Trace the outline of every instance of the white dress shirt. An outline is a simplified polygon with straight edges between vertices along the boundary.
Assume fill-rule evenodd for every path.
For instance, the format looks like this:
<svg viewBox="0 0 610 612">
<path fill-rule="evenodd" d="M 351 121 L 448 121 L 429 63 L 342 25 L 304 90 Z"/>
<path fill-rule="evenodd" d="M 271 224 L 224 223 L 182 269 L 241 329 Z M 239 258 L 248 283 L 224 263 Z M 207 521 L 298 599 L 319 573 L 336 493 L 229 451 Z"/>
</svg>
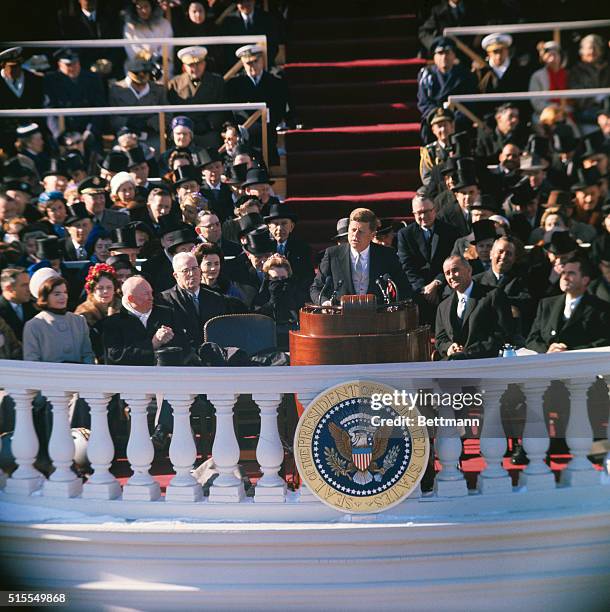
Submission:
<svg viewBox="0 0 610 612">
<path fill-rule="evenodd" d="M 7 85 L 11 90 L 18 98 L 22 98 L 24 87 L 24 83 L 25 79 L 23 73 L 22 73 L 18 79 L 14 80 L 8 77 L 5 72 L 3 68 L 0 73 Z"/>
<path fill-rule="evenodd" d="M 564 310 L 563 314 L 565 319 L 569 319 L 580 302 L 583 296 L 582 295 L 576 298 L 570 298 L 566 293 Z"/>
<path fill-rule="evenodd" d="M 352 277 L 354 288 L 357 294 L 362 295 L 366 294 L 369 282 L 369 266 L 370 244 L 365 250 L 360 253 L 350 246 L 350 253 Z M 357 267 L 356 267 L 359 260 L 361 264 L 361 272 L 359 276 Z"/>
<path fill-rule="evenodd" d="M 128 77 L 126 77 L 126 81 L 128 86 L 138 101 L 148 95 L 150 91 L 150 86 L 147 82 L 145 86 L 141 91 L 139 91 L 133 87 L 133 81 Z"/>
<path fill-rule="evenodd" d="M 510 58 L 508 58 L 499 66 L 494 66 L 489 60 L 489 64 L 492 69 L 498 78 L 499 79 L 501 79 L 506 71 L 510 65 Z"/>
<path fill-rule="evenodd" d="M 126 296 L 123 296 L 121 302 L 125 309 L 139 319 L 143 326 L 145 327 L 147 326 L 147 322 L 152 311 L 152 309 L 146 313 L 142 313 L 134 309 L 128 301 Z"/>
<path fill-rule="evenodd" d="M 463 293 L 456 291 L 458 299 L 457 310 L 457 314 L 458 318 L 462 319 L 464 314 L 465 309 L 469 298 L 473 288 L 473 283 L 472 280 L 470 284 Z"/>
</svg>

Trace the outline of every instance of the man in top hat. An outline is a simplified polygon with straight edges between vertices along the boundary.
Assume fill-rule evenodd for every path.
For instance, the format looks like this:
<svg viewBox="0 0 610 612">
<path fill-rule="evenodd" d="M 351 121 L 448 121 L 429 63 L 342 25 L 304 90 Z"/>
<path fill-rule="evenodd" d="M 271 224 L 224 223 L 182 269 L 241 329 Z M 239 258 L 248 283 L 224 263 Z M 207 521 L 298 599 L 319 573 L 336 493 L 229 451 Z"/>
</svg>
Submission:
<svg viewBox="0 0 610 612">
<path fill-rule="evenodd" d="M 489 219 L 500 212 L 493 197 L 487 194 L 483 194 L 473 202 L 468 207 L 471 230 L 469 234 L 459 237 L 455 242 L 451 254 L 460 255 L 464 255 L 469 252 L 473 252 L 473 241 L 475 237 L 473 226 L 480 221 Z M 479 269 L 472 273 L 478 273 Z"/>
<path fill-rule="evenodd" d="M 68 235 L 65 239 L 64 250 L 66 261 L 89 261 L 89 256 L 86 247 L 89 236 L 94 226 L 91 213 L 87 209 L 86 205 L 82 202 L 76 202 L 70 207 L 69 214 L 64 223 Z"/>
<path fill-rule="evenodd" d="M 272 190 L 271 186 L 274 181 L 270 179 L 269 175 L 265 169 L 258 167 L 252 167 L 247 171 L 246 178 L 242 185 L 246 195 L 260 200 L 262 207 L 261 213 L 264 215 L 269 214 L 271 206 L 279 204 L 279 200 L 276 196 L 272 195 Z"/>
<path fill-rule="evenodd" d="M 58 158 L 52 158 L 48 168 L 41 176 L 41 184 L 44 192 L 64 192 L 68 186 L 69 170 L 66 161 L 63 157 Z"/>
<path fill-rule="evenodd" d="M 490 254 L 494 243 L 498 236 L 497 230 L 494 221 L 487 219 L 482 219 L 472 223 L 472 229 L 473 237 L 470 241 L 470 245 L 474 248 L 474 252 L 477 257 L 469 259 L 473 275 L 488 271 L 491 267 Z"/>
<path fill-rule="evenodd" d="M 43 83 L 41 77 L 22 69 L 23 57 L 23 49 L 19 47 L 13 47 L 0 52 L 0 108 L 7 109 L 41 108 L 43 103 Z M 15 131 L 19 123 L 28 123 L 43 120 L 39 118 L 30 120 L 26 118 L 4 118 L 1 123 L 0 132 L 0 147 L 9 152 L 13 151 L 14 137 Z"/>
<path fill-rule="evenodd" d="M 438 218 L 456 229 L 460 236 L 464 236 L 470 233 L 471 229 L 471 222 L 469 210 L 473 203 L 479 200 L 481 196 L 478 179 L 475 171 L 474 160 L 467 158 L 458 159 L 459 162 L 457 171 L 452 176 L 452 184 L 451 193 L 454 197 L 450 200 L 446 198 L 446 203 L 439 211 Z"/>
<path fill-rule="evenodd" d="M 432 178 L 432 169 L 437 166 L 445 162 L 449 156 L 449 142 L 450 137 L 455 131 L 455 114 L 449 109 L 440 107 L 430 114 L 428 121 L 430 128 L 436 140 L 429 144 L 420 148 L 420 176 L 423 184 L 427 186 L 430 182 Z"/>
<path fill-rule="evenodd" d="M 236 50 L 236 55 L 242 62 L 245 74 L 232 79 L 227 84 L 229 100 L 234 103 L 245 102 L 266 102 L 269 114 L 269 121 L 267 125 L 270 164 L 278 164 L 276 127 L 283 121 L 291 124 L 293 111 L 286 82 L 265 70 L 264 64 L 263 49 L 258 45 L 246 45 Z M 262 136 L 260 131 L 260 121 L 249 129 L 253 145 L 260 147 L 262 143 Z M 252 112 L 247 111 L 236 111 L 235 115 L 237 120 L 242 124 Z"/>
<path fill-rule="evenodd" d="M 129 223 L 130 218 L 127 212 L 106 208 L 106 197 L 107 181 L 97 176 L 92 176 L 79 183 L 78 187 L 78 191 L 95 226 L 98 226 L 108 233 L 117 228 L 123 227 Z"/>
<path fill-rule="evenodd" d="M 417 106 L 422 115 L 421 134 L 425 144 L 433 141 L 433 135 L 428 123 L 430 115 L 445 102 L 450 95 L 455 95 L 475 93 L 476 89 L 476 83 L 471 72 L 462 65 L 457 63 L 455 43 L 451 39 L 444 37 L 439 37 L 433 43 L 431 49 L 433 53 L 434 64 L 421 69 L 418 76 Z M 461 129 L 465 129 L 468 123 L 459 112 L 455 117 Z"/>
<path fill-rule="evenodd" d="M 25 323 L 36 315 L 38 311 L 33 305 L 29 288 L 30 277 L 24 268 L 14 267 L 8 267 L 1 271 L 0 280 L 0 317 L 8 324 L 15 334 L 19 341 L 22 341 L 23 334 L 23 330 Z"/>
<path fill-rule="evenodd" d="M 491 129 L 486 125 L 479 126 L 477 134 L 477 143 L 475 151 L 476 157 L 480 157 L 488 165 L 497 164 L 499 160 L 499 154 L 507 142 L 514 142 L 522 151 L 526 146 L 529 135 L 528 130 L 524 127 L 519 108 L 513 103 L 507 102 L 497 107 L 495 114 L 495 128 Z"/>
<path fill-rule="evenodd" d="M 132 176 L 136 185 L 136 201 L 141 200 L 146 200 L 154 185 L 148 180 L 151 169 L 150 163 L 146 158 L 144 152 L 141 147 L 135 147 L 125 153 L 128 159 L 127 170 Z M 155 160 L 154 165 L 157 170 L 159 169 Z"/>
<path fill-rule="evenodd" d="M 287 258 L 291 266 L 294 281 L 299 294 L 295 300 L 299 309 L 309 298 L 309 289 L 314 277 L 314 272 L 312 262 L 311 247 L 304 241 L 294 237 L 293 233 L 298 218 L 295 213 L 291 211 L 287 205 L 282 203 L 275 203 L 270 207 L 269 214 L 263 218 L 276 242 L 276 252 Z"/>
<path fill-rule="evenodd" d="M 330 247 L 326 250 L 317 275 L 311 287 L 310 294 L 312 301 L 317 304 L 330 301 L 331 295 L 336 291 L 336 296 L 374 294 L 379 302 L 383 303 L 384 297 L 377 283 L 383 275 L 388 274 L 398 290 L 398 300 L 413 298 L 414 292 L 402 269 L 397 256 L 393 249 L 371 242 L 377 228 L 377 218 L 373 211 L 363 208 L 356 208 L 350 215 L 350 222 L 348 230 L 348 244 Z"/>
<path fill-rule="evenodd" d="M 224 79 L 219 75 L 206 70 L 206 57 L 208 53 L 207 48 L 200 46 L 192 46 L 181 49 L 177 54 L 182 63 L 183 73 L 172 78 L 168 84 L 168 104 L 220 104 L 227 101 Z M 227 118 L 227 113 L 222 111 L 196 113 L 188 116 L 193 120 L 196 145 L 201 147 L 218 146 L 219 133 L 223 123 Z"/>
<path fill-rule="evenodd" d="M 210 209 L 216 213 L 222 222 L 233 216 L 233 200 L 231 188 L 227 185 L 221 182 L 221 177 L 224 169 L 222 157 L 215 147 L 211 147 L 198 152 L 198 157 L 199 165 L 203 179 L 202 187 L 200 193 L 208 200 Z"/>
<path fill-rule="evenodd" d="M 574 199 L 575 205 L 574 216 L 575 220 L 598 227 L 601 223 L 601 213 L 599 209 L 601 202 L 601 184 L 602 178 L 596 166 L 592 166 L 588 168 L 582 168 L 577 171 L 577 181 L 572 185 L 571 190 L 574 194 Z"/>
<path fill-rule="evenodd" d="M 185 196 L 191 193 L 195 193 L 199 192 L 202 179 L 201 171 L 192 165 L 184 165 L 176 168 L 173 173 L 173 186 L 177 197 L 178 203 L 181 203 Z"/>
<path fill-rule="evenodd" d="M 469 261 L 460 256 L 452 255 L 443 262 L 443 270 L 446 281 L 452 292 L 438 307 L 435 326 L 436 348 L 443 359 L 470 359 L 496 357 L 502 345 L 506 342 L 512 342 L 513 334 L 513 327 L 509 304 L 503 291 L 484 286 L 472 280 L 472 271 Z"/>
<path fill-rule="evenodd" d="M 42 263 L 49 265 L 58 272 L 62 273 L 61 264 L 64 255 L 63 250 L 63 242 L 56 236 L 47 236 L 44 238 L 40 238 L 36 240 L 36 258 Z"/>
<path fill-rule="evenodd" d="M 135 266 L 136 260 L 140 249 L 137 243 L 135 226 L 130 224 L 130 225 L 114 229 L 111 233 L 111 239 L 112 241 L 109 246 L 109 250 L 110 256 L 126 255 L 129 259 L 130 263 Z"/>
<path fill-rule="evenodd" d="M 58 71 L 48 72 L 44 77 L 45 106 L 52 108 L 88 107 L 107 106 L 107 97 L 100 76 L 88 70 L 81 70 L 80 59 L 77 53 L 70 49 L 62 49 L 54 54 L 57 60 Z M 82 132 L 89 130 L 97 136 L 101 136 L 104 117 L 97 115 L 95 116 L 77 116 L 65 118 L 65 126 L 68 130 Z M 50 128 L 54 136 L 58 137 L 60 130 L 56 118 L 49 117 Z"/>
<path fill-rule="evenodd" d="M 511 233 L 516 236 L 525 244 L 529 244 L 532 231 L 540 225 L 540 221 L 543 211 L 539 204 L 538 198 L 527 177 L 524 177 L 510 190 L 510 205 L 513 211 L 509 217 L 511 228 Z"/>
<path fill-rule="evenodd" d="M 165 88 L 151 79 L 154 68 L 151 62 L 140 58 L 132 58 L 125 62 L 126 77 L 110 86 L 108 101 L 110 106 L 147 106 L 164 105 L 168 103 Z M 159 146 L 159 123 L 157 114 L 131 115 L 124 117 L 120 113 L 110 115 L 112 130 L 116 131 L 125 125 L 125 120 L 129 127 L 135 130 L 141 140 L 158 150 Z"/>
<path fill-rule="evenodd" d="M 526 347 L 539 353 L 548 353 L 610 345 L 610 304 L 587 292 L 592 274 L 589 262 L 585 259 L 573 256 L 563 264 L 559 282 L 561 294 L 556 296 L 543 299 L 539 304 L 537 314 L 527 339 Z"/>
</svg>

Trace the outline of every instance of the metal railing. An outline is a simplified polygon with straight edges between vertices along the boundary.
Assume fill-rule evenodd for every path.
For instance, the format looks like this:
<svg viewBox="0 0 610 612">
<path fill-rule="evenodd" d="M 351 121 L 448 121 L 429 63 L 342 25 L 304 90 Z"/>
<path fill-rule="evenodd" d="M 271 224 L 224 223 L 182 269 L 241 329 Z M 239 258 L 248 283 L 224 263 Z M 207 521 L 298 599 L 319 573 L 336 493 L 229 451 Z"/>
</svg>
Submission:
<svg viewBox="0 0 610 612">
<path fill-rule="evenodd" d="M 4 117 L 45 117 L 54 116 L 58 117 L 79 116 L 136 115 L 150 113 L 158 113 L 159 121 L 160 149 L 161 154 L 165 151 L 165 112 L 182 114 L 194 112 L 235 111 L 245 110 L 254 112 L 243 125 L 247 128 L 251 126 L 260 118 L 262 123 L 262 149 L 265 162 L 268 166 L 268 139 L 267 126 L 269 117 L 266 103 L 259 103 L 196 104 L 172 105 L 130 106 L 100 107 L 72 108 L 18 109 L 0 110 L 0 119 Z"/>
</svg>

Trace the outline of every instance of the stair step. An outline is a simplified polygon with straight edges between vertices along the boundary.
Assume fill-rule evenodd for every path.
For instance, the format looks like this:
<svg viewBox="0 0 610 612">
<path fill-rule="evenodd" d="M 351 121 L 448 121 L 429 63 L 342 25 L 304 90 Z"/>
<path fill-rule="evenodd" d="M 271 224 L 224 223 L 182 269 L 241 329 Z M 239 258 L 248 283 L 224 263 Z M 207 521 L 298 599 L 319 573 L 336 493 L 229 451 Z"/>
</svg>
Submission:
<svg viewBox="0 0 610 612">
<path fill-rule="evenodd" d="M 400 36 L 406 33 L 416 33 L 417 23 L 415 15 L 388 15 L 384 16 L 347 17 L 319 20 L 321 19 L 295 19 L 291 25 L 289 35 L 290 41 L 309 40 L 313 34 L 318 38 L 328 38 L 335 39 L 339 36 L 349 38 L 377 36 Z"/>
<path fill-rule="evenodd" d="M 334 61 L 345 60 L 393 57 L 405 57 L 416 54 L 418 42 L 416 35 L 397 37 L 339 39 L 331 40 L 316 40 L 298 41 L 290 44 L 286 53 L 287 63 L 309 61 L 327 61 L 331 57 Z"/>
<path fill-rule="evenodd" d="M 417 169 L 400 169 L 398 170 L 376 170 L 341 172 L 327 172 L 304 174 L 290 174 L 288 178 L 287 191 L 290 197 L 308 196 L 334 196 L 338 194 L 366 194 L 381 189 L 388 191 L 404 191 L 419 185 L 419 174 Z"/>
<path fill-rule="evenodd" d="M 291 92 L 295 99 L 299 101 L 299 106 L 326 104 L 376 104 L 397 102 L 408 99 L 415 100 L 417 93 L 417 82 L 414 78 L 404 80 L 397 80 L 350 83 L 297 85 L 292 88 Z"/>
<path fill-rule="evenodd" d="M 381 123 L 377 125 L 346 126 L 339 124 L 333 127 L 287 131 L 285 135 L 287 149 L 289 153 L 288 164 L 290 168 L 290 159 L 293 153 L 300 152 L 322 150 L 329 151 L 347 149 L 363 149 L 419 145 L 420 141 L 419 131 L 420 123 L 398 123 Z"/>
<path fill-rule="evenodd" d="M 334 84 L 397 79 L 409 79 L 416 78 L 418 73 L 428 62 L 416 58 L 406 59 L 383 59 L 356 60 L 341 62 L 302 62 L 285 64 L 284 69 L 286 79 L 291 88 L 300 85 L 330 83 Z"/>
<path fill-rule="evenodd" d="M 319 127 L 344 126 L 347 119 L 354 126 L 362 126 L 374 124 L 395 123 L 407 123 L 419 121 L 421 115 L 415 105 L 401 102 L 392 103 L 329 105 L 306 105 L 299 107 L 299 118 L 306 127 L 314 126 Z"/>
<path fill-rule="evenodd" d="M 323 168 L 326 172 L 334 171 L 354 171 L 358 169 L 381 168 L 388 170 L 410 168 L 417 168 L 419 164 L 419 153 L 420 149 L 417 145 L 410 147 L 393 147 L 358 149 L 328 150 L 319 150 L 296 152 L 290 152 L 290 163 L 289 168 L 292 177 L 296 173 L 306 174 Z"/>
</svg>

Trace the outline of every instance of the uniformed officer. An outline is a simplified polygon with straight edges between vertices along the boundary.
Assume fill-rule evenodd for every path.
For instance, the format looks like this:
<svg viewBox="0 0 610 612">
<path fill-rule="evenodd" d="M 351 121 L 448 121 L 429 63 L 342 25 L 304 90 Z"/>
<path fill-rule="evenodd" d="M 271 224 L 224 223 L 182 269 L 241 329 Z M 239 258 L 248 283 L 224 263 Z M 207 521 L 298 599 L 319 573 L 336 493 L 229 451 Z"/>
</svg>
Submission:
<svg viewBox="0 0 610 612">
<path fill-rule="evenodd" d="M 439 107 L 429 116 L 429 125 L 432 132 L 437 139 L 433 142 L 420 148 L 420 174 L 423 185 L 427 185 L 431 182 L 432 169 L 436 166 L 445 162 L 449 156 L 449 149 L 450 137 L 455 131 L 455 114 L 449 109 Z"/>
<path fill-rule="evenodd" d="M 457 63 L 455 43 L 448 37 L 438 37 L 432 47 L 434 54 L 434 65 L 422 68 L 418 76 L 418 83 L 417 106 L 422 115 L 421 134 L 425 144 L 433 141 L 433 135 L 428 122 L 430 115 L 452 95 L 469 94 L 476 93 L 476 80 L 470 71 L 462 65 Z M 467 129 L 471 127 L 469 120 L 458 112 L 455 117 L 458 129 Z"/>
</svg>

